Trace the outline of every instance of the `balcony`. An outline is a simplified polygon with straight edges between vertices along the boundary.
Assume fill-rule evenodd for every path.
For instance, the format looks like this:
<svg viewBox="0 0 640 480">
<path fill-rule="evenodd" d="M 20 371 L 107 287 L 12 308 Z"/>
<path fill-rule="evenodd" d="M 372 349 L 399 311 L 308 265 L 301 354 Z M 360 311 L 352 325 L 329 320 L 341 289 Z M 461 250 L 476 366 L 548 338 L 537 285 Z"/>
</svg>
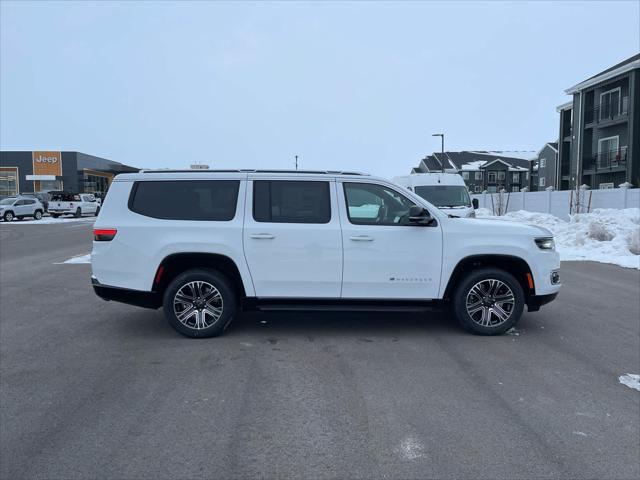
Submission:
<svg viewBox="0 0 640 480">
<path fill-rule="evenodd" d="M 628 147 L 624 146 L 614 150 L 600 152 L 592 156 L 585 157 L 583 163 L 583 170 L 588 171 L 592 171 L 597 169 L 597 171 L 607 171 L 618 170 L 626 168 L 627 162 L 627 153 Z"/>
<path fill-rule="evenodd" d="M 620 102 L 603 102 L 591 109 L 585 110 L 585 125 L 612 122 L 628 118 L 629 110 L 629 96 L 624 96 Z"/>
</svg>

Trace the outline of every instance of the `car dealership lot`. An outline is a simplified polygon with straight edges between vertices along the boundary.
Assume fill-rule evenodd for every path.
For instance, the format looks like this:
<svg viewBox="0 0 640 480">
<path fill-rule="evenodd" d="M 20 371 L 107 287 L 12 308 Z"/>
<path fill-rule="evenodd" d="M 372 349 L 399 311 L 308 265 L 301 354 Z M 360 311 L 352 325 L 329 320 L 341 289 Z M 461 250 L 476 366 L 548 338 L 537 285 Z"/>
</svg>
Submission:
<svg viewBox="0 0 640 480">
<path fill-rule="evenodd" d="M 60 264 L 91 250 L 91 219 L 70 223 L 0 227 L 0 477 L 63 478 L 285 477 L 488 478 L 635 478 L 639 477 L 640 393 L 618 382 L 619 375 L 640 372 L 639 271 L 592 263 L 564 263 L 562 273 L 564 286 L 557 301 L 522 319 L 515 333 L 499 337 L 476 337 L 466 333 L 443 315 L 299 313 L 246 314 L 237 319 L 222 338 L 198 340 L 183 338 L 171 329 L 160 312 L 100 301 L 91 290 L 88 264 Z"/>
</svg>

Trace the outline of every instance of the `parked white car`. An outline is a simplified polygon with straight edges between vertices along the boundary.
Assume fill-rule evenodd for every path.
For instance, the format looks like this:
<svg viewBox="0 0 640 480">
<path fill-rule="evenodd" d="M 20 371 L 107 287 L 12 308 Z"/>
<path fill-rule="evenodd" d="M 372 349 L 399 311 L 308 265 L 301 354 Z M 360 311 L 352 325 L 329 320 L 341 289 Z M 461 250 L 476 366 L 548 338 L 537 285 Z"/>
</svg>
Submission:
<svg viewBox="0 0 640 480">
<path fill-rule="evenodd" d="M 478 208 L 477 201 L 472 202 L 466 185 L 463 179 L 459 174 L 453 173 L 435 173 L 422 173 L 396 177 L 393 179 L 394 183 L 402 186 L 414 192 L 444 212 L 450 215 L 463 218 L 470 217 L 475 217 L 475 209 Z"/>
<path fill-rule="evenodd" d="M 503 333 L 518 321 L 526 304 L 531 312 L 554 299 L 560 288 L 559 272 L 560 262 L 551 233 L 543 228 L 495 220 L 451 218 L 418 195 L 381 178 L 352 173 L 259 171 L 150 171 L 116 176 L 95 227 L 92 255 L 92 281 L 95 292 L 102 298 L 153 308 L 163 307 L 168 321 L 180 333 L 193 337 L 220 335 L 240 308 L 279 309 L 350 309 L 407 310 L 449 305 L 459 322 L 472 333 L 491 335 Z"/>
<path fill-rule="evenodd" d="M 74 215 L 77 219 L 84 215 L 98 215 L 101 207 L 93 194 L 78 194 L 67 192 L 59 191 L 57 192 L 50 192 L 52 198 L 49 202 L 48 212 L 52 217 L 56 218 L 62 215 Z"/>
<path fill-rule="evenodd" d="M 16 217 L 19 221 L 26 217 L 32 217 L 36 220 L 40 220 L 42 218 L 44 211 L 44 206 L 36 197 L 19 196 L 17 197 L 8 197 L 0 200 L 0 218 L 7 222 L 12 222 Z"/>
</svg>

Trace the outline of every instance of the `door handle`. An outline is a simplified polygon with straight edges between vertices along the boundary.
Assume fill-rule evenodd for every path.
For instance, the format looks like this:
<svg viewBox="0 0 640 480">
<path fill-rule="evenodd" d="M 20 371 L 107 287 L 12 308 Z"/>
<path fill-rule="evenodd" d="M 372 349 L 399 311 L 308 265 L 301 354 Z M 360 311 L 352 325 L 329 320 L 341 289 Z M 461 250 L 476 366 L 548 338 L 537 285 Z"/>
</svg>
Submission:
<svg viewBox="0 0 640 480">
<path fill-rule="evenodd" d="M 255 239 L 274 239 L 275 237 L 274 235 L 266 233 L 261 233 L 259 234 L 252 234 L 251 233 L 250 238 Z"/>
<path fill-rule="evenodd" d="M 352 236 L 351 235 L 350 240 L 355 241 L 373 241 L 374 239 L 373 237 L 366 235 L 359 235 L 357 236 Z"/>
</svg>

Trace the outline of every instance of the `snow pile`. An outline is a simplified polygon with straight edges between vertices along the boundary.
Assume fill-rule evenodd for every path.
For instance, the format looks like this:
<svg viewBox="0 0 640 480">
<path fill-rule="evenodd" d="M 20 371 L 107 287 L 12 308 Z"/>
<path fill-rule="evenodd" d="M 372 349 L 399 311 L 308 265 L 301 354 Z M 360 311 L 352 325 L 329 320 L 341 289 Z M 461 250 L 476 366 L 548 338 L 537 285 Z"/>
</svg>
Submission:
<svg viewBox="0 0 640 480">
<path fill-rule="evenodd" d="M 630 388 L 640 391 L 640 375 L 634 374 L 626 374 L 619 377 L 619 382 L 624 385 L 628 386 Z"/>
<path fill-rule="evenodd" d="M 497 217 L 492 216 L 491 211 L 483 208 L 477 210 L 476 215 L 480 218 L 492 218 L 526 223 L 545 227 L 553 232 L 557 248 L 562 260 L 585 260 L 618 265 L 623 267 L 640 269 L 640 208 L 621 209 L 597 209 L 589 213 L 571 215 L 568 222 L 547 213 L 522 211 L 510 212 L 503 216 Z"/>
</svg>

